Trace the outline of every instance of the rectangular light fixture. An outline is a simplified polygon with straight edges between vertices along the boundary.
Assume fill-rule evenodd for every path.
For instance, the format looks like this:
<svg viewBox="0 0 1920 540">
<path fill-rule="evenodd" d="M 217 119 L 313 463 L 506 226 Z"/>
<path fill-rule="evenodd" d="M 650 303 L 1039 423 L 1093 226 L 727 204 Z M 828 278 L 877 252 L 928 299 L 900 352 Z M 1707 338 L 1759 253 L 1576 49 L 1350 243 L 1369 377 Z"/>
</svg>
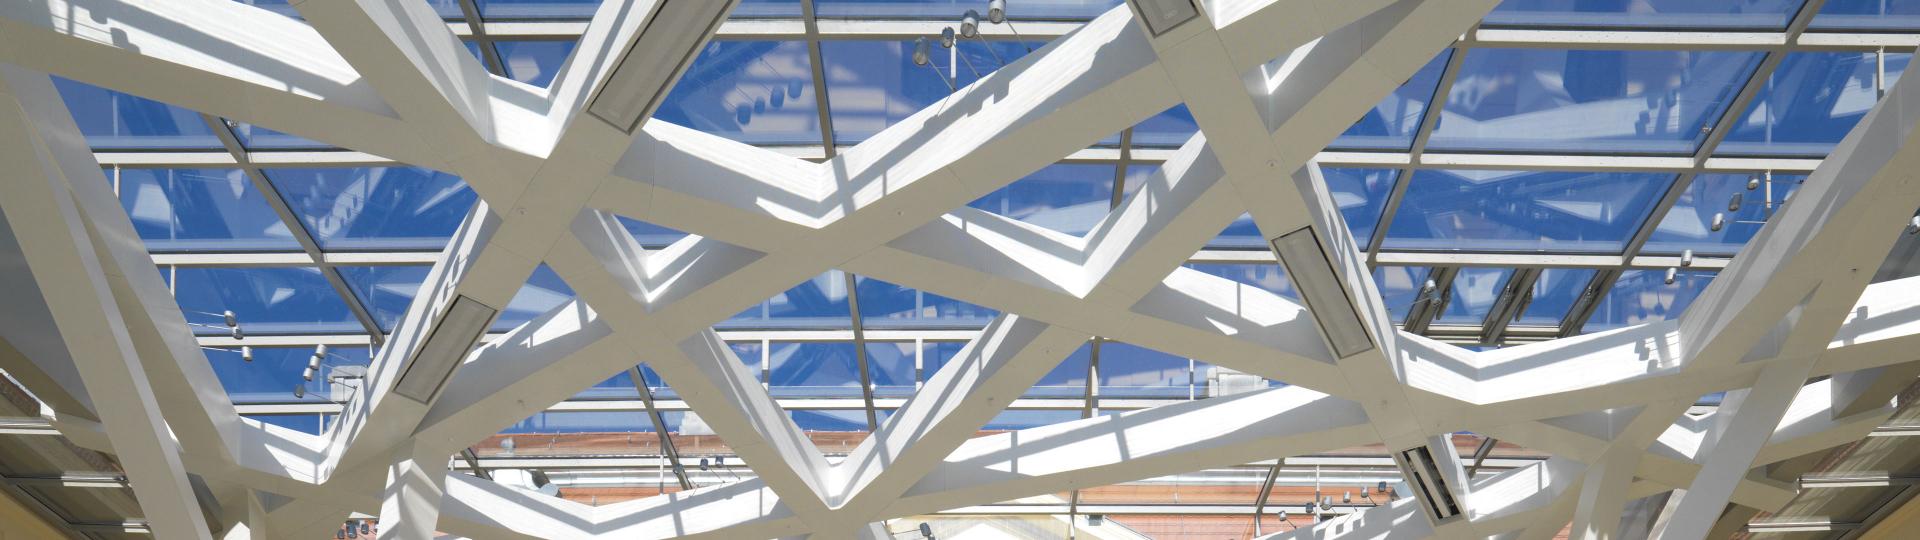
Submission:
<svg viewBox="0 0 1920 540">
<path fill-rule="evenodd" d="M 1373 349 L 1375 345 L 1348 296 L 1342 283 L 1311 227 L 1305 227 L 1271 240 L 1273 249 L 1338 358 L 1344 358 Z"/>
<path fill-rule="evenodd" d="M 442 388 L 455 368 L 473 348 L 496 314 L 497 310 L 463 295 L 458 296 L 426 338 L 419 351 L 403 370 L 393 390 L 397 394 L 421 403 L 430 403 Z"/>
<path fill-rule="evenodd" d="M 1401 451 L 1395 455 L 1405 474 L 1409 484 L 1417 493 L 1423 507 L 1435 523 L 1460 515 L 1459 506 L 1453 496 L 1445 476 L 1441 474 L 1429 448 L 1424 445 L 1410 449 Z"/>
<path fill-rule="evenodd" d="M 722 0 L 661 0 L 661 5 L 622 53 L 622 57 L 587 107 L 589 113 L 630 134 L 650 115 L 667 94 L 684 69 L 697 54 L 700 43 L 713 33 L 735 2 Z"/>
<path fill-rule="evenodd" d="M 1199 16 L 1199 11 L 1192 0 L 1129 0 L 1129 3 L 1153 36 L 1158 37 Z"/>
</svg>

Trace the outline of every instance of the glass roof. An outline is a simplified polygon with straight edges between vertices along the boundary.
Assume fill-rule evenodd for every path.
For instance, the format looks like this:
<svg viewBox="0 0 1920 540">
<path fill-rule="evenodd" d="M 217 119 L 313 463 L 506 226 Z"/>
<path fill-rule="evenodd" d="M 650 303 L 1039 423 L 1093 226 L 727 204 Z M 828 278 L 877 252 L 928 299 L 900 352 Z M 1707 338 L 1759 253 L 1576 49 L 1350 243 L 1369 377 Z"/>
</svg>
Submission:
<svg viewBox="0 0 1920 540">
<path fill-rule="evenodd" d="M 1805 179 L 1806 160 L 1823 157 L 1903 72 L 1912 55 L 1863 46 L 1765 48 L 1734 43 L 1688 49 L 1681 40 L 1599 50 L 1542 42 L 1479 42 L 1442 51 L 1352 124 L 1323 153 L 1323 176 L 1353 236 L 1374 263 L 1373 274 L 1393 320 L 1447 341 L 1488 347 L 1544 336 L 1593 332 L 1676 316 Z M 212 313 L 235 310 L 249 334 L 338 339 L 390 331 L 420 288 L 430 263 L 474 204 L 476 195 L 455 175 L 396 163 L 337 165 L 311 156 L 342 151 L 329 145 L 67 80 L 56 84 L 91 145 L 102 154 L 184 155 L 179 164 L 112 166 L 108 175 L 148 249 L 180 258 L 161 268 L 191 321 L 213 323 Z M 963 39 L 951 51 L 935 44 L 930 66 L 913 64 L 910 41 L 824 28 L 811 37 L 728 29 L 698 52 L 653 119 L 816 159 L 865 139 L 1024 55 L 1071 26 L 1122 4 L 1122 0 L 1022 0 L 1008 13 L 1025 41 Z M 747 307 L 716 327 L 776 395 L 791 399 L 861 397 L 859 365 L 864 357 L 877 399 L 908 396 L 999 311 L 864 276 L 829 271 Z M 1198 129 L 1182 104 L 970 202 L 969 206 L 1070 235 L 1084 234 Z M 1507 0 L 1485 19 L 1483 28 L 1560 31 L 1673 31 L 1708 41 L 1716 32 L 1786 32 L 1801 13 L 1801 0 Z M 549 85 L 575 48 L 577 26 L 600 5 L 597 0 L 476 0 L 474 21 L 456 0 L 430 1 L 449 22 L 492 31 L 463 33 L 476 56 L 499 76 L 539 87 Z M 1204 363 L 1105 339 L 1083 345 L 1031 388 L 1027 396 L 1085 400 L 1096 347 L 1100 365 L 1093 385 L 1102 396 L 1148 399 L 1207 397 L 1217 370 Z M 1269 237 L 1245 217 L 1231 223 L 1184 267 L 1292 298 L 1298 295 L 1281 267 L 1257 258 Z M 309 345 L 260 349 L 250 364 L 221 349 L 207 354 L 236 402 L 292 402 L 291 383 L 314 349 Z M 978 3 L 968 0 L 815 0 L 820 19 L 907 25 L 949 20 Z M 1811 22 L 1811 33 L 1920 29 L 1920 1 L 1829 0 Z M 532 274 L 491 330 L 501 333 L 573 298 L 572 288 L 543 265 Z M 549 412 L 523 422 L 517 433 L 653 429 L 636 415 Z M 804 426 L 827 431 L 864 431 L 863 411 L 827 409 L 795 414 Z M 1012 409 L 986 427 L 1013 429 L 1080 418 L 1081 410 Z M 732 18 L 799 20 L 799 0 L 743 0 Z M 1802 160 L 1776 171 L 1672 164 L 1702 156 Z M 633 220 L 623 222 L 642 244 L 655 249 L 686 238 L 686 233 Z M 575 399 L 632 399 L 635 393 L 623 372 Z M 227 135 L 255 156 L 284 157 L 271 166 L 240 168 L 221 139 Z M 1688 251 L 1704 261 L 1665 283 L 1662 257 Z M 366 362 L 366 346 L 339 346 L 340 366 Z M 262 417 L 317 430 L 320 415 Z M 287 256 L 270 263 L 234 264 L 220 256 Z M 240 0 L 298 17 L 283 0 Z M 692 422 L 680 411 L 667 411 L 670 431 Z M 673 391 L 649 374 L 647 384 L 665 397 Z M 305 400 L 328 401 L 317 385 Z M 199 328 L 209 341 L 227 330 Z"/>
</svg>

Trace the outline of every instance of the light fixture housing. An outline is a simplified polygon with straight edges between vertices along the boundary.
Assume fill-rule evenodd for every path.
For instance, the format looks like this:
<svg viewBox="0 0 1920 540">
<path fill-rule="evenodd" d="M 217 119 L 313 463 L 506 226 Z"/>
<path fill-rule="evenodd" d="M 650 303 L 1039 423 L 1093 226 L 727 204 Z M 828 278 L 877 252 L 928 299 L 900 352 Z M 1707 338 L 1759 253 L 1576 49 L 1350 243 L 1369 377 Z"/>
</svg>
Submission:
<svg viewBox="0 0 1920 540">
<path fill-rule="evenodd" d="M 700 44 L 711 36 L 731 9 L 734 1 L 692 0 L 661 0 L 661 4 L 624 50 L 621 57 L 586 108 L 588 113 L 629 134 L 633 133 L 667 95 L 671 87 L 694 57 Z"/>
<path fill-rule="evenodd" d="M 1145 24 L 1151 35 L 1158 37 L 1190 21 L 1199 17 L 1199 11 L 1193 0 L 1128 0 L 1128 4 L 1132 7 L 1137 17 Z"/>
<path fill-rule="evenodd" d="M 1394 457 L 1406 475 L 1409 485 L 1416 490 L 1422 508 L 1436 524 L 1461 515 L 1462 513 L 1445 476 L 1439 472 L 1439 465 L 1434 459 L 1432 451 L 1427 446 L 1423 445 L 1394 453 Z"/>
<path fill-rule="evenodd" d="M 1304 227 L 1271 240 L 1275 253 L 1316 321 L 1336 357 L 1343 358 L 1374 349 L 1376 345 L 1354 307 L 1341 280 L 1311 227 Z"/>
<path fill-rule="evenodd" d="M 987 18 L 990 23 L 999 24 L 1006 22 L 1005 5 L 1005 0 L 989 0 L 988 5 Z"/>
<path fill-rule="evenodd" d="M 455 299 L 433 329 L 429 333 L 420 349 L 402 370 L 393 388 L 394 393 L 421 403 L 429 403 L 441 390 L 453 371 L 470 351 L 499 311 L 462 294 Z"/>
</svg>

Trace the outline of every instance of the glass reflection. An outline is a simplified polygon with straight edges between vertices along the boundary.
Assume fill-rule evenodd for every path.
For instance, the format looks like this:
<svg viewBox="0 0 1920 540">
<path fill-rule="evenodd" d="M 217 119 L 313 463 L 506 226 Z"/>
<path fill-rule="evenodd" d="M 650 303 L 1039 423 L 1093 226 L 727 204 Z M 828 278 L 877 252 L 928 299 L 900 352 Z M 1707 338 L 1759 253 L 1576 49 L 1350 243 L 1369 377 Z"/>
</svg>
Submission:
<svg viewBox="0 0 1920 540">
<path fill-rule="evenodd" d="M 1803 175 L 1702 174 L 1696 177 L 1659 224 L 1641 251 L 1649 253 L 1677 254 L 1689 249 L 1700 255 L 1732 256 L 1738 252 L 1806 179 Z M 1719 231 L 1714 230 L 1716 215 L 1723 221 Z M 1732 210 L 1735 196 L 1740 198 L 1738 210 Z"/>
<path fill-rule="evenodd" d="M 1046 167 L 969 203 L 971 207 L 1075 236 L 1083 236 L 1108 215 L 1112 204 L 1115 169 L 1113 165 L 1079 164 L 1054 164 Z"/>
<path fill-rule="evenodd" d="M 390 332 L 408 308 L 432 268 L 425 266 L 342 266 L 337 268 L 346 283 L 383 331 Z"/>
<path fill-rule="evenodd" d="M 1333 141 L 1328 149 L 1373 150 L 1388 150 L 1405 151 L 1409 149 L 1422 121 L 1427 104 L 1431 100 L 1451 53 L 1450 49 L 1441 52 Z"/>
<path fill-rule="evenodd" d="M 1481 23 L 1486 27 L 1523 26 L 1574 28 L 1773 29 L 1784 29 L 1793 15 L 1798 12 L 1804 0 L 1506 0 Z"/>
<path fill-rule="evenodd" d="M 340 296 L 335 293 L 320 269 L 309 267 L 214 268 L 207 267 L 177 267 L 174 283 L 176 300 L 190 321 L 210 323 L 213 317 L 205 313 L 217 314 L 229 310 L 235 312 L 245 333 L 249 335 L 364 333 L 365 329 L 357 322 Z M 221 324 L 219 328 L 195 327 L 196 334 L 223 335 L 228 332 Z"/>
<path fill-rule="evenodd" d="M 1377 266 L 1372 273 L 1377 287 L 1381 294 L 1392 321 L 1397 323 L 1403 322 L 1412 305 L 1417 301 L 1426 301 L 1421 298 L 1421 290 L 1430 273 L 1430 269 L 1425 267 Z"/>
<path fill-rule="evenodd" d="M 1609 51 L 1522 49 L 1475 49 L 1468 53 L 1431 140 L 1429 150 L 1476 151 L 1539 151 L 1585 153 L 1620 152 L 1690 154 L 1704 137 L 1703 129 L 1715 121 L 1758 63 L 1761 53 L 1712 51 Z"/>
<path fill-rule="evenodd" d="M 683 75 L 655 114 L 655 118 L 744 142 L 760 144 L 819 144 L 821 140 L 818 108 L 811 77 L 811 64 L 805 42 L 737 41 L 715 41 L 708 44 Z"/>
<path fill-rule="evenodd" d="M 1666 284 L 1664 270 L 1631 270 L 1623 273 L 1598 306 L 1583 328 L 1583 332 L 1589 333 L 1678 317 L 1706 287 L 1716 274 L 1700 271 L 1678 271 L 1674 284 Z"/>
<path fill-rule="evenodd" d="M 1417 171 L 1387 233 L 1385 249 L 1587 252 L 1618 252 L 1674 178 L 1669 174 L 1581 172 L 1462 171 L 1429 169 Z"/>
<path fill-rule="evenodd" d="M 492 331 L 499 332 L 511 330 L 553 309 L 574 299 L 574 292 L 558 275 L 545 264 L 540 264 L 510 301 L 506 309 L 502 310 L 491 327 Z"/>
<path fill-rule="evenodd" d="M 786 342 L 774 341 L 769 344 L 769 391 L 776 397 L 858 397 L 862 394 L 859 384 L 860 378 L 853 342 Z"/>
<path fill-rule="evenodd" d="M 108 181 L 115 182 L 121 203 L 148 249 L 157 252 L 208 251 L 299 251 L 301 247 L 261 193 L 255 190 L 248 176 L 239 170 L 168 169 L 115 169 L 107 171 Z"/>
<path fill-rule="evenodd" d="M 883 329 L 932 328 L 978 328 L 983 326 L 999 313 L 995 310 L 956 300 L 914 288 L 906 287 L 864 276 L 855 276 L 863 327 L 869 330 Z"/>
<path fill-rule="evenodd" d="M 525 41 L 498 41 L 494 43 L 495 49 L 509 78 L 538 87 L 548 87 L 577 45 L 573 40 L 529 40 Z"/>
<path fill-rule="evenodd" d="M 219 149 L 224 147 L 205 120 L 198 113 L 163 103 L 59 77 L 53 77 L 54 84 L 82 133 L 93 148 L 116 149 Z"/>
<path fill-rule="evenodd" d="M 852 320 L 848 304 L 847 284 L 843 274 L 837 270 L 831 270 L 744 310 L 717 327 L 732 329 L 775 328 L 789 328 L 846 329 Z"/>
<path fill-rule="evenodd" d="M 1716 150 L 1715 154 L 1824 156 L 1853 128 L 1876 103 L 1880 93 L 1876 83 L 1879 59 L 1874 52 L 1798 52 L 1789 54 L 1766 82 L 1733 131 Z M 1898 78 L 1912 55 L 1894 54 L 1887 57 L 1885 86 L 1890 87 Z"/>
<path fill-rule="evenodd" d="M 1906 30 L 1920 28 L 1920 0 L 1828 0 L 1811 23 L 1811 29 L 1843 31 L 1847 30 L 1870 31 Z"/>
<path fill-rule="evenodd" d="M 1102 397 L 1187 397 L 1191 396 L 1194 377 L 1191 363 L 1184 358 L 1116 341 L 1103 341 L 1099 344 L 1100 356 L 1099 382 Z"/>
<path fill-rule="evenodd" d="M 1459 270 L 1452 281 L 1450 294 L 1444 308 L 1435 321 L 1440 324 L 1477 325 L 1484 322 L 1494 302 L 1498 297 L 1513 273 L 1512 269 L 1500 268 L 1468 267 Z"/>
<path fill-rule="evenodd" d="M 1559 326 L 1572 305 L 1588 287 L 1596 271 L 1592 269 L 1564 268 L 1548 268 L 1541 271 L 1532 288 L 1529 302 L 1522 314 L 1513 324 L 1517 326 Z"/>
<path fill-rule="evenodd" d="M 911 56 L 914 45 L 913 41 L 823 41 L 821 45 L 827 83 L 832 89 L 829 95 L 835 139 L 838 144 L 853 145 L 947 97 L 951 91 L 936 70 L 950 78 L 956 88 L 968 85 L 1028 53 L 1027 46 L 1039 47 L 1039 43 L 991 42 L 992 51 L 979 41 L 961 40 L 953 50 L 937 48 L 930 67 L 913 64 Z"/>
<path fill-rule="evenodd" d="M 1277 264 L 1236 264 L 1190 263 L 1183 266 L 1264 290 L 1279 296 L 1299 301 L 1299 297 L 1283 267 Z"/>
<path fill-rule="evenodd" d="M 368 168 L 271 169 L 266 174 L 323 249 L 395 250 L 400 249 L 443 249 L 478 199 L 460 178 L 445 173 L 414 167 L 375 167 Z"/>
</svg>

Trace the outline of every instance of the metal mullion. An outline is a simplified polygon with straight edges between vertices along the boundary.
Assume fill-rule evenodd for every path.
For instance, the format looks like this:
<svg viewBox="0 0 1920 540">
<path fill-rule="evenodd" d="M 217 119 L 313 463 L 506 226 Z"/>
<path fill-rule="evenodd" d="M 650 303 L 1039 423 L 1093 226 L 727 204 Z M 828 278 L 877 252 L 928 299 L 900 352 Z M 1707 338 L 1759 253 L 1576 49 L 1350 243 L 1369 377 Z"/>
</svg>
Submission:
<svg viewBox="0 0 1920 540">
<path fill-rule="evenodd" d="M 1133 128 L 1129 126 L 1120 133 L 1119 149 L 1120 153 L 1119 158 L 1116 164 L 1115 177 L 1110 202 L 1110 211 L 1118 208 L 1125 198 L 1125 183 L 1131 159 L 1131 147 Z"/>
<path fill-rule="evenodd" d="M 1407 190 L 1420 163 L 1432 134 L 1436 129 L 1448 98 L 1450 88 L 1455 83 L 1469 49 L 1457 44 L 1452 51 L 1423 113 L 1421 123 L 1409 148 L 1408 164 L 1400 168 L 1395 182 L 1384 204 L 1384 209 L 1377 221 L 1367 248 L 1367 260 L 1370 265 L 1377 257 L 1391 224 L 1403 202 Z"/>
<path fill-rule="evenodd" d="M 16 485 L 6 482 L 0 482 L 0 492 L 4 492 L 20 505 L 47 523 L 56 527 L 68 538 L 76 540 L 88 540 L 78 529 L 78 524 L 68 520 L 65 516 L 55 510 L 48 502 Z"/>
<path fill-rule="evenodd" d="M 1261 520 L 1270 497 L 1270 492 L 1276 482 L 1281 467 L 1285 460 L 1283 457 L 1275 460 L 1274 464 L 1269 470 L 1260 488 L 1255 502 L 1253 516 L 1256 536 L 1261 534 Z"/>
<path fill-rule="evenodd" d="M 675 446 L 668 433 L 663 417 L 655 405 L 653 393 L 638 370 L 638 365 L 628 369 L 631 380 L 642 401 L 648 417 L 659 439 L 663 456 L 669 463 L 679 483 L 683 490 L 692 490 L 694 487 L 682 464 Z"/>
<path fill-rule="evenodd" d="M 480 465 L 478 456 L 471 447 L 466 447 L 461 450 L 459 455 L 468 465 L 475 475 L 481 478 L 492 480 L 491 473 Z"/>
<path fill-rule="evenodd" d="M 251 183 L 276 213 L 290 233 L 303 249 L 316 263 L 316 267 L 369 335 L 373 345 L 378 346 L 384 344 L 385 335 L 366 307 L 348 285 L 337 269 L 326 263 L 324 254 L 311 233 L 260 168 L 253 166 L 247 153 L 231 127 L 223 120 L 211 115 L 200 113 L 201 117 L 233 157 L 237 167 L 247 175 Z"/>
<path fill-rule="evenodd" d="M 483 61 L 490 72 L 505 77 L 509 76 L 504 69 L 504 63 L 499 57 L 494 47 L 492 38 L 487 35 L 484 22 L 474 0 L 459 0 L 461 10 L 464 18 L 470 30 L 470 37 L 478 46 Z"/>
<path fill-rule="evenodd" d="M 849 272 L 842 272 L 845 280 L 853 338 L 856 366 L 859 371 L 859 378 L 869 432 L 877 431 L 877 415 L 874 403 L 873 388 L 864 332 L 857 294 L 857 277 Z"/>
<path fill-rule="evenodd" d="M 1508 278 L 1506 286 L 1489 310 L 1487 317 L 1483 322 L 1481 340 L 1483 344 L 1493 344 L 1498 342 L 1511 322 L 1516 318 L 1525 307 L 1526 302 L 1521 301 L 1530 293 L 1543 270 L 1536 268 L 1519 268 Z"/>
<path fill-rule="evenodd" d="M 1484 437 L 1480 444 L 1476 449 L 1472 457 L 1472 463 L 1466 468 L 1465 472 L 1469 482 L 1481 467 L 1497 442 L 1493 437 Z"/>
<path fill-rule="evenodd" d="M 1570 337 L 1578 334 L 1625 270 L 1616 268 L 1614 269 L 1601 269 L 1596 273 L 1563 320 L 1557 335 L 1561 337 Z"/>
<path fill-rule="evenodd" d="M 812 75 L 819 124 L 825 157 L 830 160 L 838 153 L 831 121 L 830 99 L 825 77 L 818 21 L 815 13 L 814 0 L 800 0 L 803 24 L 806 32 L 806 41 Z"/>
<path fill-rule="evenodd" d="M 1416 304 L 1425 302 L 1416 309 L 1410 308 L 1409 312 L 1402 324 L 1404 330 L 1416 334 L 1426 334 L 1430 325 L 1435 321 L 1451 299 L 1451 286 L 1459 271 L 1459 267 L 1443 266 L 1431 268 L 1426 280 L 1433 281 L 1435 285 L 1430 297 L 1415 299 Z"/>
<path fill-rule="evenodd" d="M 1083 418 L 1091 418 L 1099 414 L 1098 382 L 1100 357 L 1100 348 L 1103 338 L 1095 337 L 1090 342 L 1089 363 L 1086 378 L 1083 408 L 1082 412 Z"/>
</svg>

